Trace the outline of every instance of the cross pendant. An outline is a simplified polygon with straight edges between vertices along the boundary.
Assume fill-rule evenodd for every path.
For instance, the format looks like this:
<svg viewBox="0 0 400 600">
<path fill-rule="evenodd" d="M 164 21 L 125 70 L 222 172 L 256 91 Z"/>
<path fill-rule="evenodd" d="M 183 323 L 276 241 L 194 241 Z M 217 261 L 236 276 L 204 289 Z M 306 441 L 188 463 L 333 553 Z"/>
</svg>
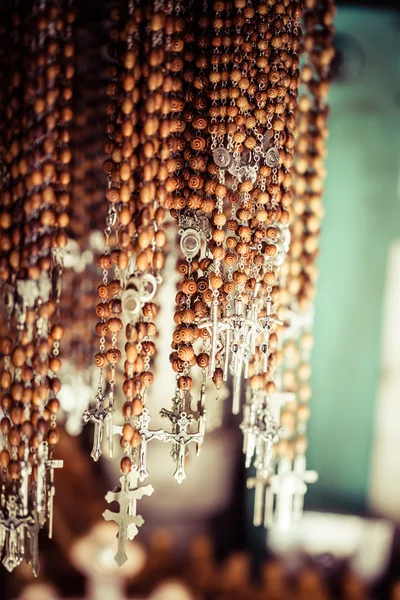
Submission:
<svg viewBox="0 0 400 600">
<path fill-rule="evenodd" d="M 176 465 L 176 469 L 173 477 L 180 483 L 186 478 L 185 465 L 184 465 L 186 453 L 186 446 L 191 442 L 202 442 L 203 438 L 203 433 L 200 432 L 191 434 L 187 430 L 191 422 L 192 418 L 184 412 L 182 412 L 175 425 L 176 431 L 172 433 L 166 432 L 164 434 L 164 442 L 172 442 L 177 448 Z"/>
<path fill-rule="evenodd" d="M 150 420 L 150 418 L 147 407 L 144 407 L 140 418 L 141 422 L 141 426 L 139 430 L 141 437 L 141 441 L 139 455 L 139 478 L 141 482 L 148 476 L 147 465 L 147 443 L 153 439 L 164 440 L 164 429 L 154 430 L 149 430 L 148 427 Z"/>
<path fill-rule="evenodd" d="M 257 469 L 256 476 L 248 479 L 246 483 L 247 489 L 255 489 L 254 503 L 253 522 L 254 526 L 260 526 L 263 522 L 264 500 L 265 486 L 267 485 L 268 479 L 265 473 L 261 470 Z"/>
<path fill-rule="evenodd" d="M 153 493 L 154 489 L 151 485 L 141 487 L 137 487 L 139 473 L 135 470 L 133 470 L 126 475 L 122 475 L 120 479 L 120 489 L 114 492 L 110 492 L 105 496 L 108 503 L 115 501 L 119 503 L 119 513 L 114 513 L 108 509 L 104 511 L 103 516 L 106 521 L 114 521 L 118 526 L 118 548 L 115 557 L 116 562 L 120 567 L 127 560 L 126 549 L 127 538 L 131 540 L 138 534 L 138 527 L 144 524 L 144 519 L 139 515 L 136 514 L 137 508 L 137 501 L 145 495 L 149 496 Z"/>
<path fill-rule="evenodd" d="M 93 410 L 86 410 L 83 414 L 83 419 L 85 423 L 92 421 L 94 424 L 94 431 L 93 446 L 91 454 L 92 458 L 97 462 L 102 454 L 102 444 L 105 422 L 107 425 L 111 421 L 112 409 L 111 407 L 105 408 L 101 400 L 99 400 L 97 407 Z"/>
</svg>

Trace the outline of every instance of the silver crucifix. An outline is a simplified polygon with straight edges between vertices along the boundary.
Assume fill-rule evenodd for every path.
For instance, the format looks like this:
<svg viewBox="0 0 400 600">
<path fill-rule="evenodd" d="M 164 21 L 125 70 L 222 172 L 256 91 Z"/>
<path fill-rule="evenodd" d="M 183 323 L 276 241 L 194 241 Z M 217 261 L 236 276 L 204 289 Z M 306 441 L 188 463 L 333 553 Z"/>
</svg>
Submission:
<svg viewBox="0 0 400 600">
<path fill-rule="evenodd" d="M 289 529 L 293 521 L 298 521 L 301 517 L 303 506 L 304 497 L 307 490 L 307 483 L 313 483 L 317 480 L 318 476 L 315 471 L 306 471 L 305 456 L 297 456 L 292 467 L 292 461 L 285 457 L 280 460 L 277 473 L 269 478 L 269 483 L 266 492 L 266 507 L 265 522 L 267 527 L 271 526 L 274 521 L 280 529 L 285 530 Z M 274 500 L 276 500 L 275 513 L 275 519 L 273 510 Z"/>
<path fill-rule="evenodd" d="M 147 465 L 147 443 L 153 439 L 164 440 L 164 429 L 154 430 L 149 430 L 148 427 L 150 420 L 150 416 L 146 407 L 144 407 L 140 419 L 141 426 L 139 430 L 141 437 L 141 441 L 139 455 L 139 478 L 141 482 L 148 476 Z"/>
<path fill-rule="evenodd" d="M 4 551 L 3 564 L 7 570 L 11 572 L 15 567 L 19 565 L 24 555 L 25 535 L 25 529 L 33 524 L 33 519 L 31 515 L 22 515 L 15 495 L 10 495 L 6 503 L 5 511 L 0 511 L 1 533 L 0 546 Z"/>
<path fill-rule="evenodd" d="M 99 459 L 102 453 L 102 443 L 104 430 L 104 426 L 107 425 L 107 428 L 110 428 L 112 415 L 112 406 L 105 408 L 103 403 L 104 399 L 100 394 L 97 398 L 97 405 L 95 409 L 91 410 L 86 410 L 83 414 L 83 421 L 86 423 L 90 421 L 94 422 L 94 431 L 93 446 L 91 454 L 92 458 L 96 461 Z M 112 441 L 111 443 L 111 453 L 112 451 Z"/>
<path fill-rule="evenodd" d="M 174 426 L 175 431 L 173 433 L 165 432 L 164 437 L 164 442 L 172 442 L 176 448 L 176 469 L 173 477 L 180 483 L 186 478 L 186 474 L 184 466 L 185 458 L 187 450 L 187 445 L 191 442 L 201 443 L 203 439 L 203 433 L 199 432 L 195 433 L 189 433 L 187 430 L 190 425 L 192 419 L 191 415 L 188 415 L 184 412 L 182 412 L 177 420 Z"/>
</svg>

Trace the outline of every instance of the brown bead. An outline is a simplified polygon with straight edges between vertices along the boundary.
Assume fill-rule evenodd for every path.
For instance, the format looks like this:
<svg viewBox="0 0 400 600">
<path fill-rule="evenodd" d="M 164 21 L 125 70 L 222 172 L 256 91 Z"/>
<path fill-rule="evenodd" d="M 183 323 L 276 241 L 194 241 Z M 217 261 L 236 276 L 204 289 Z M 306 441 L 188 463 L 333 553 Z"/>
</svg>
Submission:
<svg viewBox="0 0 400 600">
<path fill-rule="evenodd" d="M 3 449 L 0 453 L 0 466 L 6 470 L 10 462 L 10 456 L 9 452 L 5 449 Z"/>
<path fill-rule="evenodd" d="M 132 414 L 136 416 L 142 415 L 141 414 L 143 409 L 143 403 L 140 397 L 135 397 L 132 402 Z"/>
<path fill-rule="evenodd" d="M 132 463 L 130 458 L 128 456 L 124 456 L 121 460 L 120 465 L 121 472 L 126 475 L 127 474 L 131 471 L 132 467 Z"/>
<path fill-rule="evenodd" d="M 19 406 L 13 406 L 11 410 L 10 411 L 10 416 L 11 420 L 14 425 L 20 425 L 21 422 L 23 417 L 23 409 Z"/>
<path fill-rule="evenodd" d="M 16 480 L 20 478 L 21 472 L 21 465 L 19 461 L 18 461 L 13 460 L 9 462 L 8 467 L 8 471 L 10 476 L 12 480 Z"/>
<path fill-rule="evenodd" d="M 126 401 L 123 406 L 122 409 L 122 413 L 125 419 L 130 419 L 133 414 L 133 405 L 131 401 Z"/>
<path fill-rule="evenodd" d="M 140 434 L 139 431 L 135 430 L 130 441 L 131 446 L 134 448 L 138 448 L 141 444 L 142 439 Z"/>
<path fill-rule="evenodd" d="M 61 366 L 61 360 L 57 357 L 52 357 L 49 362 L 49 366 L 50 370 L 56 373 L 60 370 Z"/>
<path fill-rule="evenodd" d="M 12 353 L 11 357 L 11 361 L 14 367 L 22 367 L 25 361 L 25 354 L 24 350 L 20 347 L 16 347 Z"/>
<path fill-rule="evenodd" d="M 8 438 L 10 445 L 14 446 L 18 446 L 21 440 L 21 436 L 19 431 L 15 426 L 11 427 L 8 433 Z"/>
<path fill-rule="evenodd" d="M 4 371 L 1 373 L 0 380 L 0 386 L 4 389 L 8 389 L 10 386 L 12 381 L 12 377 L 10 372 L 8 371 Z"/>
<path fill-rule="evenodd" d="M 55 445 L 58 443 L 59 439 L 59 431 L 58 433 L 57 429 L 50 429 L 47 434 L 47 438 L 50 445 Z"/>
<path fill-rule="evenodd" d="M 133 426 L 129 423 L 125 423 L 123 427 L 122 434 L 122 438 L 126 441 L 131 441 L 132 438 L 134 434 L 134 430 Z"/>
<path fill-rule="evenodd" d="M 50 334 L 53 340 L 60 341 L 62 338 L 64 333 L 64 329 L 61 325 L 57 324 L 52 327 Z"/>
<path fill-rule="evenodd" d="M 272 395 L 276 393 L 276 386 L 274 382 L 272 381 L 268 381 L 265 387 L 267 394 Z"/>
<path fill-rule="evenodd" d="M 53 398 L 48 402 L 47 406 L 48 410 L 52 413 L 56 415 L 60 408 L 60 402 L 57 398 Z"/>
<path fill-rule="evenodd" d="M 10 337 L 2 337 L 0 340 L 0 352 L 5 355 L 10 355 L 12 351 L 13 347 L 13 343 Z"/>
</svg>

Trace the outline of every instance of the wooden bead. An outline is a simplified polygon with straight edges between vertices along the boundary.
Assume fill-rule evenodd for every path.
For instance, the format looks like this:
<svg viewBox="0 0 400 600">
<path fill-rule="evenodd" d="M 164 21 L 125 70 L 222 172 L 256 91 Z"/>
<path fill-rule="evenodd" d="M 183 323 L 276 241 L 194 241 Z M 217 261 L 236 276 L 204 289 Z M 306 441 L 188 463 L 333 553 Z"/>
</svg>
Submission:
<svg viewBox="0 0 400 600">
<path fill-rule="evenodd" d="M 60 370 L 61 366 L 61 360 L 57 357 L 52 357 L 49 362 L 49 366 L 50 370 L 56 373 Z"/>
<path fill-rule="evenodd" d="M 10 462 L 10 456 L 9 452 L 5 449 L 2 449 L 0 453 L 0 466 L 5 469 L 7 469 Z"/>
<path fill-rule="evenodd" d="M 120 465 L 121 472 L 126 475 L 127 474 L 131 471 L 132 467 L 132 463 L 130 458 L 128 456 L 124 456 L 121 460 Z"/>
<path fill-rule="evenodd" d="M 16 347 L 12 353 L 11 357 L 11 361 L 14 367 L 22 367 L 25 361 L 25 354 L 24 350 L 20 347 Z"/>
<path fill-rule="evenodd" d="M 50 445 L 55 445 L 58 443 L 59 439 L 59 431 L 58 433 L 57 429 L 50 429 L 47 434 L 47 438 Z"/>
<path fill-rule="evenodd" d="M 8 467 L 8 472 L 12 480 L 16 480 L 20 478 L 21 472 L 21 465 L 19 461 L 13 460 L 9 462 Z"/>
<path fill-rule="evenodd" d="M 136 416 L 138 416 L 142 414 L 143 408 L 143 403 L 140 397 L 135 397 L 132 402 L 132 414 Z"/>
<path fill-rule="evenodd" d="M 133 433 L 133 435 L 130 441 L 130 444 L 132 448 L 137 448 L 141 445 L 142 439 L 140 434 L 139 431 L 135 430 Z"/>
</svg>

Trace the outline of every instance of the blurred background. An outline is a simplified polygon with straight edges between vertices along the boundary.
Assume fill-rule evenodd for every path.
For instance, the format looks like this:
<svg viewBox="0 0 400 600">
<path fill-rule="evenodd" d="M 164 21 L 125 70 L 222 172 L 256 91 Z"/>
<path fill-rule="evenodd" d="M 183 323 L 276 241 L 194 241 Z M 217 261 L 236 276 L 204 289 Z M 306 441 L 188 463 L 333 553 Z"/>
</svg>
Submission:
<svg viewBox="0 0 400 600">
<path fill-rule="evenodd" d="M 400 599 L 400 576 L 400 278 L 400 7 L 398 0 L 340 3 L 336 20 L 336 54 L 330 98 L 331 114 L 325 205 L 319 264 L 320 274 L 315 321 L 315 343 L 312 361 L 312 416 L 309 428 L 308 465 L 319 472 L 319 481 L 308 488 L 304 521 L 285 534 L 252 527 L 253 492 L 246 489 L 238 421 L 226 413 L 223 428 L 208 434 L 200 457 L 189 464 L 187 480 L 179 487 L 172 477 L 173 465 L 166 447 L 155 441 L 149 448 L 149 470 L 156 493 L 139 504 L 147 524 L 129 547 L 129 560 L 121 570 L 113 566 L 116 527 L 100 519 L 106 504 L 104 496 L 117 479 L 119 465 L 104 459 L 95 464 L 90 459 L 92 428 L 80 432 L 80 417 L 93 395 L 94 376 L 91 368 L 79 371 L 65 359 L 63 401 L 68 419 L 58 450 L 66 466 L 57 473 L 53 541 L 41 532 L 41 569 L 37 581 L 22 564 L 11 576 L 0 568 L 0 599 L 40 600 L 77 597 L 98 600 L 119 600 L 126 597 L 178 600 L 195 598 L 242 599 Z M 78 10 L 78 50 L 84 59 L 79 62 L 77 79 L 86 82 L 87 95 L 77 99 L 78 105 L 90 107 L 81 124 L 89 124 L 91 171 L 75 183 L 95 212 L 102 201 L 105 183 L 102 171 L 103 111 L 106 72 L 93 71 L 91 59 L 101 53 L 106 64 L 108 3 L 86 0 Z M 152 388 L 152 427 L 160 426 L 155 414 L 174 392 L 174 377 L 166 372 Z M 159 368 L 169 366 L 168 349 L 171 332 L 161 325 Z M 84 284 L 85 259 L 80 272 L 76 269 L 79 286 Z M 172 278 L 164 286 L 165 296 L 174 285 Z M 98 85 L 101 75 L 104 79 L 103 91 Z"/>
</svg>

